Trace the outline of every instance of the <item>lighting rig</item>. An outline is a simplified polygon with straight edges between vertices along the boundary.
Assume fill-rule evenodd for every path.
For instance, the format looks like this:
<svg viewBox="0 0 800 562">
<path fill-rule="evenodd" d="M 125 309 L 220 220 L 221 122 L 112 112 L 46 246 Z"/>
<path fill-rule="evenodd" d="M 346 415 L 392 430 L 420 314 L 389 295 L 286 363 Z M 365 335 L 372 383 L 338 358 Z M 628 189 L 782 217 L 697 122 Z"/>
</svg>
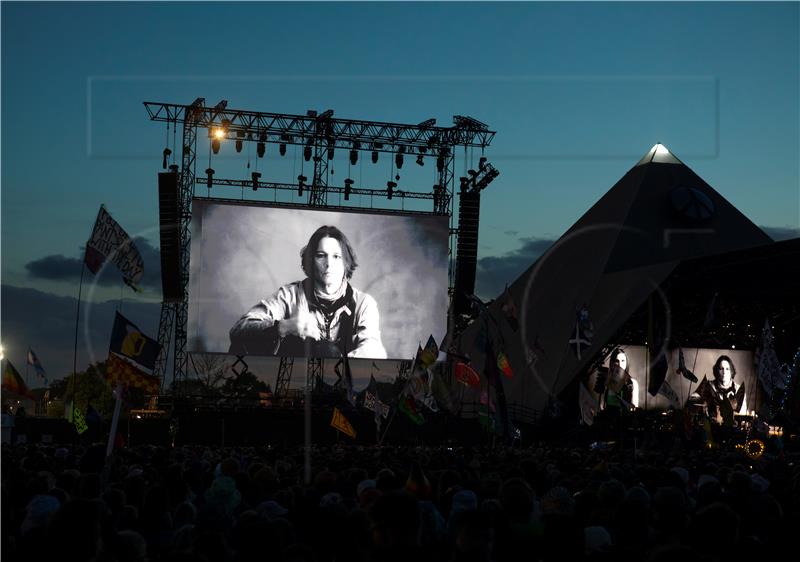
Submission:
<svg viewBox="0 0 800 562">
<path fill-rule="evenodd" d="M 143 102 L 151 121 L 171 123 L 177 135 L 178 123 L 182 128 L 181 170 L 177 173 L 179 230 L 179 283 L 181 298 L 162 304 L 159 339 L 162 348 L 156 363 L 155 373 L 164 382 L 168 350 L 174 332 L 173 383 L 179 394 L 186 379 L 188 355 L 186 350 L 191 202 L 196 185 L 248 187 L 252 189 L 296 190 L 300 196 L 308 192 L 308 206 L 326 208 L 347 206 L 329 204 L 328 193 L 341 194 L 346 202 L 354 194 L 389 200 L 395 197 L 432 200 L 432 214 L 449 216 L 453 234 L 453 202 L 455 182 L 455 152 L 457 147 L 486 149 L 496 134 L 485 124 L 468 116 L 454 116 L 452 127 L 438 127 L 435 119 L 428 119 L 416 125 L 336 118 L 332 109 L 320 113 L 311 109 L 304 115 L 271 113 L 230 109 L 224 99 L 212 107 L 205 106 L 205 98 L 198 98 L 190 105 Z M 255 143 L 257 157 L 264 158 L 270 144 L 278 144 L 278 154 L 284 156 L 289 145 L 300 147 L 305 162 L 314 162 L 311 180 L 301 173 L 296 184 L 262 181 L 261 172 L 251 172 L 248 179 L 219 178 L 210 164 L 202 178 L 195 175 L 198 130 L 205 130 L 210 140 L 210 152 L 218 154 L 223 143 L 232 140 L 237 152 L 242 152 L 245 143 Z M 348 154 L 350 164 L 355 166 L 362 152 L 369 152 L 371 162 L 377 163 L 381 153 L 391 153 L 394 166 L 401 169 L 407 156 L 414 158 L 417 165 L 424 166 L 427 159 L 436 159 L 434 188 L 397 190 L 397 182 L 389 180 L 386 188 L 356 186 L 351 178 L 346 179 L 343 186 L 328 185 L 328 164 L 334 157 L 337 148 Z M 472 179 L 472 189 L 484 189 L 498 173 L 487 163 Z M 309 360 L 309 374 L 314 370 L 321 369 L 321 360 Z M 162 168 L 172 153 L 163 152 Z M 453 267 L 451 267 L 451 287 L 453 283 Z"/>
</svg>

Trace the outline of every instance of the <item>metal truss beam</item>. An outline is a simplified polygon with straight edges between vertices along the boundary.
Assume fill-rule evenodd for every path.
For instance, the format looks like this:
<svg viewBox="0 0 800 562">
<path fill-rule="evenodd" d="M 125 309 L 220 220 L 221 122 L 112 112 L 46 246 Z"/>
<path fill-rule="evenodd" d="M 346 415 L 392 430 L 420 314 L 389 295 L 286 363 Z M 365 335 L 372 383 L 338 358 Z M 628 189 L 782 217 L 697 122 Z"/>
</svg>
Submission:
<svg viewBox="0 0 800 562">
<path fill-rule="evenodd" d="M 455 125 L 451 127 L 437 127 L 423 123 L 416 125 L 333 118 L 331 111 L 318 115 L 313 110 L 304 115 L 281 114 L 238 110 L 215 107 L 189 106 L 156 102 L 143 102 L 151 120 L 173 122 L 188 121 L 198 127 L 209 128 L 225 127 L 227 138 L 236 139 L 238 132 L 245 132 L 245 140 L 256 141 L 263 135 L 264 142 L 303 145 L 308 144 L 308 139 L 326 138 L 326 149 L 329 144 L 335 148 L 353 148 L 354 143 L 360 143 L 362 149 L 384 152 L 395 152 L 400 145 L 410 148 L 430 150 L 458 145 L 485 148 L 492 142 L 495 132 L 475 119 L 461 116 L 454 116 Z"/>
</svg>

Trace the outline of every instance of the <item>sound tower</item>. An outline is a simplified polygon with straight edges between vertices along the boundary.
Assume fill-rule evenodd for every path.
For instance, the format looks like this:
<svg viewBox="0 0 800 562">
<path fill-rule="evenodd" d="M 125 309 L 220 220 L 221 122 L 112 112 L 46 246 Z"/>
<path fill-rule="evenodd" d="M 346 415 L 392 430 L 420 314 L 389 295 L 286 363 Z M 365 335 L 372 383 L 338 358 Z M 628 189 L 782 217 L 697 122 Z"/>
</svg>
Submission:
<svg viewBox="0 0 800 562">
<path fill-rule="evenodd" d="M 455 311 L 456 316 L 471 313 L 471 307 L 468 295 L 474 294 L 477 263 L 478 235 L 480 206 L 480 190 L 460 192 L 459 205 L 458 232 L 456 254 L 456 266 L 454 287 Z"/>
<path fill-rule="evenodd" d="M 176 172 L 158 173 L 160 234 L 161 273 L 163 302 L 177 302 L 181 300 L 182 294 L 180 283 L 181 272 L 180 247 L 180 224 L 178 176 Z"/>
</svg>

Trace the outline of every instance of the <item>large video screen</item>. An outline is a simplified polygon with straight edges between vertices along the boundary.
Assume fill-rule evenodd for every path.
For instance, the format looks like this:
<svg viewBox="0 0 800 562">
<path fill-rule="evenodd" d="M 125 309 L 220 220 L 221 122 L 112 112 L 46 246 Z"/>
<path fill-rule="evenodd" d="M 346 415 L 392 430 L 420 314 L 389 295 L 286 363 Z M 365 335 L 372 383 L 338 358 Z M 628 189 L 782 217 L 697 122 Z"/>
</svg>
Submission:
<svg viewBox="0 0 800 562">
<path fill-rule="evenodd" d="M 597 373 L 593 373 L 586 385 L 599 403 L 608 395 L 607 388 L 614 390 L 615 382 L 620 389 L 619 395 L 634 407 L 661 410 L 682 408 L 688 403 L 699 403 L 708 398 L 707 388 L 717 395 L 726 390 L 732 394 L 729 399 L 735 409 L 734 414 L 749 414 L 758 409 L 757 401 L 763 393 L 759 392 L 752 351 L 746 350 L 699 348 L 683 348 L 684 365 L 696 377 L 697 383 L 678 372 L 681 349 L 674 349 L 667 353 L 668 367 L 665 379 L 666 387 L 656 397 L 647 392 L 650 374 L 647 354 L 645 346 L 619 345 L 606 359 L 604 367 L 608 369 L 607 384 L 596 384 Z M 627 373 L 632 381 L 623 392 Z M 710 387 L 701 387 L 705 378 Z M 729 372 L 730 378 L 725 378 Z"/>
<path fill-rule="evenodd" d="M 187 345 L 188 351 L 242 355 L 312 357 L 352 357 L 370 359 L 412 359 L 420 342 L 424 345 L 431 334 L 440 342 L 445 333 L 448 302 L 448 220 L 447 216 L 382 214 L 268 206 L 250 203 L 224 202 L 195 198 L 193 204 Z"/>
</svg>

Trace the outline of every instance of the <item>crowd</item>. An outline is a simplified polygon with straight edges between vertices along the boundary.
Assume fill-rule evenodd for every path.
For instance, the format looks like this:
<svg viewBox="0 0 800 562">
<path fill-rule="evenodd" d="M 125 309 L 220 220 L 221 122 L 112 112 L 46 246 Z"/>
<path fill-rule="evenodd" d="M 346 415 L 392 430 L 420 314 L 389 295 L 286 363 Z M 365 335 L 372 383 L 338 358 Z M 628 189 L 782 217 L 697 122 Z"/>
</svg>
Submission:
<svg viewBox="0 0 800 562">
<path fill-rule="evenodd" d="M 2 560 L 22 560 L 234 562 L 535 561 L 563 560 L 668 561 L 739 561 L 793 551 L 800 520 L 800 454 L 784 451 L 752 460 L 739 451 L 676 448 L 669 452 L 638 449 L 629 455 L 616 450 L 541 444 L 525 448 L 315 446 L 311 452 L 311 473 L 306 473 L 303 448 L 247 447 L 231 448 L 142 446 L 118 450 L 106 461 L 104 446 L 2 445 Z"/>
</svg>

